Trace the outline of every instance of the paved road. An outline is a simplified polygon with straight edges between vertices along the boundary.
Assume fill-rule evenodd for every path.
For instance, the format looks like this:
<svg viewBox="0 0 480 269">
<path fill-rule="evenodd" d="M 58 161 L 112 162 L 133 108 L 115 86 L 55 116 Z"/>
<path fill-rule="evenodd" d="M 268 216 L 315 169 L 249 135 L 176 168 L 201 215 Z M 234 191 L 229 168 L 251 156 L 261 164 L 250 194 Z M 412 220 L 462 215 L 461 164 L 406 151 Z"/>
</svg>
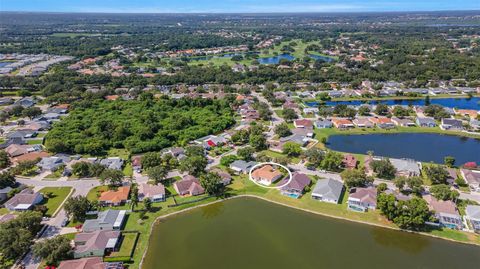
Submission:
<svg viewBox="0 0 480 269">
<path fill-rule="evenodd" d="M 89 191 L 93 188 L 100 185 L 99 181 L 94 179 L 90 179 L 67 181 L 63 180 L 51 181 L 46 181 L 37 179 L 33 179 L 17 178 L 17 182 L 26 185 L 30 186 L 34 186 L 34 190 L 37 191 L 44 187 L 71 187 L 75 190 L 72 196 L 80 196 L 78 195 L 86 196 Z M 65 212 L 62 208 L 55 217 L 48 220 L 43 223 L 47 226 L 45 230 L 41 236 L 39 240 L 52 237 L 62 233 L 62 229 L 61 225 L 66 216 Z M 26 269 L 37 269 L 41 261 L 39 258 L 33 256 L 31 250 L 24 258 L 22 262 L 25 266 Z"/>
</svg>

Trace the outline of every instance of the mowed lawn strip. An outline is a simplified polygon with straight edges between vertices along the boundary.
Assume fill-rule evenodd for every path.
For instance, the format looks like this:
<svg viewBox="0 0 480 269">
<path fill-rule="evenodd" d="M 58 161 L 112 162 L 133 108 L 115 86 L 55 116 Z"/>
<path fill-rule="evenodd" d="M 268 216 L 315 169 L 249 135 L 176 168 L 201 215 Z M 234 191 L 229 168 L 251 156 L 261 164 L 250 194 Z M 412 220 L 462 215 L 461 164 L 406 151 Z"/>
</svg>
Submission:
<svg viewBox="0 0 480 269">
<path fill-rule="evenodd" d="M 70 187 L 45 187 L 40 190 L 40 191 L 44 196 L 44 200 L 41 204 L 46 206 L 48 210 L 47 209 L 46 215 L 50 217 L 53 216 L 53 215 L 60 206 L 65 199 L 66 199 L 72 188 Z M 51 192 L 51 195 L 49 199 L 46 195 Z"/>
</svg>

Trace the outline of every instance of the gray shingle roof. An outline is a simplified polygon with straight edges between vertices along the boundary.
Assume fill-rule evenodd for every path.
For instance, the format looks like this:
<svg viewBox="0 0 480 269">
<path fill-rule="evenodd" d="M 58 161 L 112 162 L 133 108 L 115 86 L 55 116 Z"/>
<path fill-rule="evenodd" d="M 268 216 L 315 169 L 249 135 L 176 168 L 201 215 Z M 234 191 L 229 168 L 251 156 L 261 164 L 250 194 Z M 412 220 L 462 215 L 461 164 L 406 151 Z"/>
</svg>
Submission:
<svg viewBox="0 0 480 269">
<path fill-rule="evenodd" d="M 335 200 L 339 200 L 341 193 L 343 189 L 343 183 L 339 181 L 332 179 L 321 179 L 317 181 L 317 182 L 312 193 L 312 195 L 316 195 L 321 196 L 328 199 Z"/>
</svg>

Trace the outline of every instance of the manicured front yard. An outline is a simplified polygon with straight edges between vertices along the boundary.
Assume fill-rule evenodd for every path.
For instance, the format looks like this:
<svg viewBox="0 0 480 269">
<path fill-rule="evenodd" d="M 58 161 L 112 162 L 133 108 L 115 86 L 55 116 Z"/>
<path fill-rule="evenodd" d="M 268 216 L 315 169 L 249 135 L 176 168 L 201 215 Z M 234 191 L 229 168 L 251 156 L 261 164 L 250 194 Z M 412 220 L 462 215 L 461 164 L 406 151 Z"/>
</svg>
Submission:
<svg viewBox="0 0 480 269">
<path fill-rule="evenodd" d="M 40 190 L 40 191 L 44 196 L 44 200 L 41 205 L 45 205 L 47 208 L 46 216 L 51 217 L 52 217 L 55 212 L 60 206 L 65 199 L 66 199 L 72 188 L 70 187 L 45 187 Z"/>
<path fill-rule="evenodd" d="M 108 190 L 108 186 L 98 186 L 96 187 L 91 189 L 88 193 L 86 197 L 88 200 L 93 201 L 97 201 L 100 196 L 101 193 Z"/>
</svg>

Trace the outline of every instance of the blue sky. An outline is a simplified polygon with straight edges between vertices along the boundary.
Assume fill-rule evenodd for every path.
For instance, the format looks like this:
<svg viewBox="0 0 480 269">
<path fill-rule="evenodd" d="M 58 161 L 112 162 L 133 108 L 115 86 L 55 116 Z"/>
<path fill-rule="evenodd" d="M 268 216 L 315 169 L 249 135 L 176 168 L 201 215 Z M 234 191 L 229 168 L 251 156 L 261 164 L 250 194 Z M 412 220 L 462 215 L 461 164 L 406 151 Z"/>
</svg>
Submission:
<svg viewBox="0 0 480 269">
<path fill-rule="evenodd" d="M 335 1 L 329 0 L 166 0 L 52 0 L 0 0 L 0 11 L 42 11 L 65 12 L 117 12 L 150 13 L 217 13 L 226 12 L 230 13 L 239 12 L 354 12 L 377 11 L 419 11 L 442 10 L 480 10 L 480 0 L 393 0 L 388 1 L 384 0 L 339 0 Z"/>
</svg>

